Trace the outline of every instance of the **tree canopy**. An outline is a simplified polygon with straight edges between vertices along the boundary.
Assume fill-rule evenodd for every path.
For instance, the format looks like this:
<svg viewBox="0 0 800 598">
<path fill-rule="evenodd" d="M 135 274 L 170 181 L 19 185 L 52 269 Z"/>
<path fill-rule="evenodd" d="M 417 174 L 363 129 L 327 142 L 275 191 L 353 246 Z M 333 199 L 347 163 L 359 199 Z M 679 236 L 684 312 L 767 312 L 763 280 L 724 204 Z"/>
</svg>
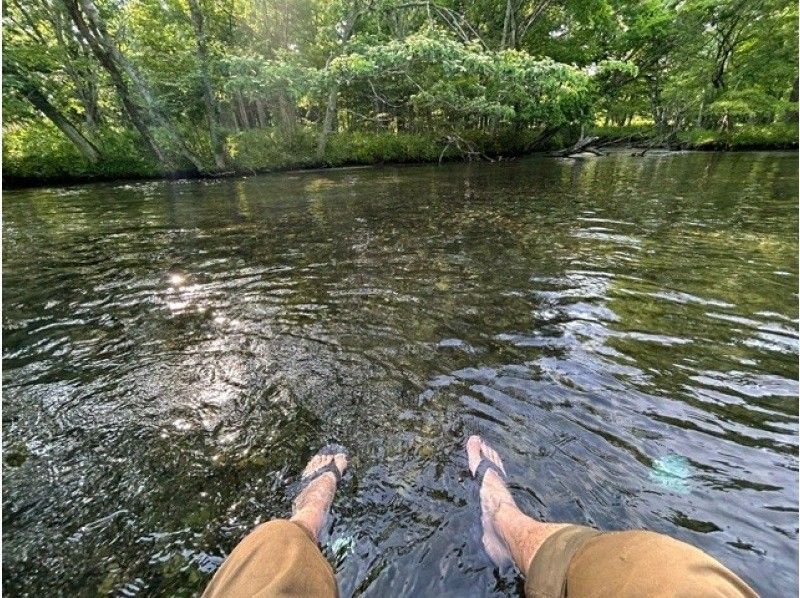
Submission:
<svg viewBox="0 0 800 598">
<path fill-rule="evenodd" d="M 38 153 L 55 150 L 40 140 L 69 144 L 92 165 L 115 153 L 134 152 L 163 170 L 224 171 L 232 168 L 233 140 L 256 131 L 278 143 L 301 136 L 314 138 L 316 159 L 324 164 L 330 136 L 339 132 L 457 136 L 473 130 L 492 137 L 510 129 L 540 140 L 562 128 L 601 123 L 620 125 L 647 123 L 663 134 L 691 128 L 727 130 L 741 125 L 797 121 L 797 3 L 789 0 L 574 0 L 124 0 L 11 0 L 3 4 L 4 131 L 11 136 L 10 150 Z"/>
</svg>

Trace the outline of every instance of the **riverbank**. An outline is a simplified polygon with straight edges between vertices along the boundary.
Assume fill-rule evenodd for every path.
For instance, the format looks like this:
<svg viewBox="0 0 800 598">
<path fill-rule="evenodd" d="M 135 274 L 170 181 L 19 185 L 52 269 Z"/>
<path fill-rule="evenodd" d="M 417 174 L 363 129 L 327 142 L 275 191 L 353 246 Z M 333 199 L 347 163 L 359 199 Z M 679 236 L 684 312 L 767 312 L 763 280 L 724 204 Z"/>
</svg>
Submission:
<svg viewBox="0 0 800 598">
<path fill-rule="evenodd" d="M 451 160 L 513 157 L 560 147 L 578 136 L 578 131 L 565 130 L 544 138 L 537 132 L 505 130 L 490 134 L 482 131 L 464 131 L 448 136 L 438 133 L 342 132 L 329 136 L 325 157 L 321 160 L 316 157 L 317 133 L 313 128 L 301 128 L 288 132 L 277 129 L 262 128 L 230 133 L 226 139 L 229 167 L 221 171 L 211 168 L 212 156 L 201 156 L 210 167 L 205 173 L 198 173 L 175 158 L 176 169 L 165 172 L 139 148 L 135 137 L 128 132 L 106 131 L 98 141 L 102 158 L 96 163 L 91 163 L 77 151 L 73 145 L 48 123 L 42 123 L 35 128 L 11 129 L 4 132 L 3 157 L 3 182 L 5 187 L 16 187 L 126 179 L 145 179 L 234 176 L 311 168 L 396 163 L 426 163 Z M 202 147 L 202 140 L 198 140 L 197 146 Z"/>
<path fill-rule="evenodd" d="M 315 158 L 316 132 L 309 128 L 287 132 L 274 129 L 252 129 L 230 134 L 227 138 L 229 169 L 199 173 L 176 161 L 176 169 L 165 172 L 139 148 L 136 137 L 126 131 L 105 131 L 98 141 L 103 157 L 96 163 L 90 163 L 53 126 L 43 123 L 37 127 L 5 131 L 3 147 L 3 186 L 7 188 L 129 179 L 212 178 L 315 168 L 361 165 L 423 163 L 472 159 L 501 159 L 554 150 L 574 143 L 579 135 L 578 129 L 565 129 L 546 137 L 537 132 L 507 130 L 490 133 L 479 131 L 462 131 L 455 135 L 431 133 L 349 132 L 331 135 L 324 160 Z M 596 127 L 589 134 L 598 137 L 599 146 L 622 146 L 643 149 L 657 148 L 724 151 L 798 149 L 798 130 L 796 125 L 774 124 L 766 126 L 744 126 L 725 132 L 702 130 L 685 131 L 666 141 L 656 135 L 651 126 Z M 210 165 L 212 156 L 204 156 Z"/>
<path fill-rule="evenodd" d="M 625 145 L 641 149 L 658 148 L 682 150 L 713 151 L 785 150 L 798 148 L 798 127 L 796 123 L 775 123 L 767 125 L 743 125 L 734 127 L 727 131 L 713 130 L 697 128 L 679 132 L 667 138 L 658 134 L 651 125 L 637 125 L 620 127 L 608 126 L 596 127 L 591 134 L 598 137 L 598 145 Z"/>
</svg>

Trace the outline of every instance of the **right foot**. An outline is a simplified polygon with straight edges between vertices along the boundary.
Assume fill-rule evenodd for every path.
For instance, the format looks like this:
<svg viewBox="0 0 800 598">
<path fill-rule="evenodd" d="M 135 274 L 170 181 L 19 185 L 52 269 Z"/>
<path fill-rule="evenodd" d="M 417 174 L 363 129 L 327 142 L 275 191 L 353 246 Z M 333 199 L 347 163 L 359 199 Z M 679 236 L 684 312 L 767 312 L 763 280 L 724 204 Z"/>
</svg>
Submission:
<svg viewBox="0 0 800 598">
<path fill-rule="evenodd" d="M 499 510 L 511 507 L 516 510 L 516 504 L 507 487 L 504 480 L 505 470 L 499 454 L 482 440 L 480 436 L 474 435 L 468 439 L 466 447 L 470 472 L 475 476 L 477 468 L 483 460 L 488 460 L 503 472 L 503 476 L 493 469 L 486 469 L 480 488 L 480 498 L 482 515 L 481 519 L 483 532 L 482 540 L 485 550 L 495 565 L 500 566 L 510 561 L 512 556 L 508 546 L 496 523 Z"/>
</svg>

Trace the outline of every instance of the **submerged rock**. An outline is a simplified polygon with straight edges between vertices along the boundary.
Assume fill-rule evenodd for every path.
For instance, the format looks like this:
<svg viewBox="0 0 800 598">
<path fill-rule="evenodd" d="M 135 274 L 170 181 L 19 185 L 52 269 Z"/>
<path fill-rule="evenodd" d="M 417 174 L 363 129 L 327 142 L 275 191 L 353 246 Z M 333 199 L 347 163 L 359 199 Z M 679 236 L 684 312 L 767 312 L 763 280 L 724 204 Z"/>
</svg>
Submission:
<svg viewBox="0 0 800 598">
<path fill-rule="evenodd" d="M 689 491 L 689 485 L 687 480 L 691 477 L 691 468 L 688 459 L 680 455 L 674 454 L 670 454 L 655 460 L 651 467 L 649 478 L 667 490 L 680 493 L 685 493 Z"/>
</svg>

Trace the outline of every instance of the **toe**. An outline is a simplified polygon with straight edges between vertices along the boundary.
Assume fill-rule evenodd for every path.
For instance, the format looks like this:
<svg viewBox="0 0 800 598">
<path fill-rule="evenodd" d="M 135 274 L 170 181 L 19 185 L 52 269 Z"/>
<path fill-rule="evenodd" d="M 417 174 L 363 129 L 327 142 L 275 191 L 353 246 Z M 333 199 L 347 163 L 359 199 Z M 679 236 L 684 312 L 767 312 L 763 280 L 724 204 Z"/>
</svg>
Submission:
<svg viewBox="0 0 800 598">
<path fill-rule="evenodd" d="M 481 450 L 482 442 L 480 436 L 476 435 L 473 435 L 467 440 L 466 447 L 468 459 L 468 466 L 473 476 L 481 460 Z"/>
<path fill-rule="evenodd" d="M 332 460 L 332 456 L 326 455 L 314 455 L 309 461 L 302 473 L 303 476 L 308 475 L 312 473 L 318 469 L 324 466 Z"/>
<path fill-rule="evenodd" d="M 492 462 L 499 467 L 504 474 L 506 473 L 504 467 L 502 460 L 499 454 L 492 447 L 488 445 L 483 441 L 481 444 L 481 452 L 484 457 Z"/>
<path fill-rule="evenodd" d="M 339 472 L 343 474 L 348 464 L 347 458 L 343 453 L 339 453 L 334 456 L 334 461 Z"/>
</svg>

